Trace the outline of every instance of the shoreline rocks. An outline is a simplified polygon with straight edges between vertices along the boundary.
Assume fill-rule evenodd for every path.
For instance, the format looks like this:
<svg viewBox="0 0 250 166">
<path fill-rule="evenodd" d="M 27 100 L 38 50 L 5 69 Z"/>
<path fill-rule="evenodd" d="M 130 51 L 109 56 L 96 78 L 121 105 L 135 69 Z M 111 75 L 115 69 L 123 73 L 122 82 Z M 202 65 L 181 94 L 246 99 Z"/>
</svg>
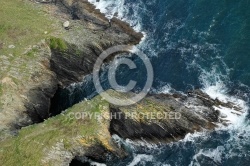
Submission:
<svg viewBox="0 0 250 166">
<path fill-rule="evenodd" d="M 178 94 L 168 95 L 164 94 L 150 95 L 135 105 L 124 107 L 120 107 L 111 105 L 105 101 L 98 95 L 89 101 L 84 101 L 77 104 L 57 116 L 50 118 L 50 113 L 51 99 L 54 95 L 59 87 L 63 88 L 73 83 L 80 82 L 84 77 L 92 72 L 95 61 L 103 50 L 115 45 L 124 44 L 134 45 L 139 43 L 143 34 L 135 32 L 128 24 L 114 18 L 112 20 L 112 27 L 109 27 L 108 19 L 91 5 L 87 0 L 79 1 L 63 0 L 52 6 L 60 14 L 65 14 L 68 19 L 74 16 L 77 20 L 70 20 L 70 24 L 65 24 L 66 27 L 73 25 L 71 29 L 67 31 L 63 30 L 59 35 L 55 33 L 53 36 L 37 45 L 34 54 L 28 54 L 34 58 L 26 63 L 27 69 L 23 71 L 26 77 L 21 79 L 18 85 L 17 80 L 12 77 L 3 77 L 2 84 L 9 93 L 4 92 L 0 98 L 4 103 L 0 113 L 0 153 L 0 161 L 5 165 L 40 165 L 69 165 L 73 158 L 90 157 L 96 160 L 105 160 L 108 154 L 115 158 L 123 158 L 127 155 L 126 151 L 117 145 L 112 138 L 112 134 L 116 134 L 125 139 L 128 138 L 135 140 L 146 138 L 148 141 L 157 142 L 161 141 L 166 142 L 177 141 L 183 138 L 186 134 L 205 129 L 210 130 L 214 129 L 218 123 L 223 123 L 220 119 L 220 112 L 213 107 L 221 106 L 229 108 L 234 108 L 233 103 L 224 103 L 218 100 L 211 99 L 209 96 L 198 90 L 190 92 L 186 95 Z M 78 120 L 70 115 L 84 112 L 98 112 L 103 118 L 99 119 L 87 117 Z M 154 113 L 169 114 L 168 118 L 146 118 L 139 115 L 142 114 Z M 113 119 L 108 115 L 118 113 L 122 116 L 118 119 Z M 126 94 L 115 94 L 118 93 L 109 89 L 108 93 L 122 96 L 126 98 Z M 181 115 L 178 118 L 172 119 L 170 113 L 177 113 Z M 58 17 L 61 22 L 66 19 Z M 19 69 L 14 71 L 18 76 Z M 129 116 L 132 112 L 134 116 Z"/>
<path fill-rule="evenodd" d="M 201 99 L 196 97 L 180 94 L 167 95 L 165 94 L 156 94 L 148 96 L 138 103 L 134 105 L 123 107 L 111 105 L 99 95 L 90 100 L 81 102 L 66 110 L 62 113 L 39 124 L 23 128 L 19 132 L 18 136 L 7 139 L 1 142 L 0 151 L 3 152 L 0 156 L 1 162 L 6 165 L 15 165 L 18 161 L 22 165 L 34 165 L 34 162 L 39 165 L 57 165 L 66 166 L 70 164 L 72 160 L 76 160 L 80 162 L 87 158 L 96 161 L 100 161 L 104 163 L 108 160 L 124 159 L 128 156 L 128 152 L 122 147 L 118 145 L 112 135 L 117 135 L 124 139 L 128 138 L 134 141 L 141 140 L 153 143 L 167 143 L 183 139 L 187 134 L 199 131 L 210 131 L 217 127 L 221 123 L 219 120 L 219 112 L 212 107 L 218 104 L 211 98 Z M 172 112 L 182 114 L 176 118 L 169 116 L 162 118 L 156 118 L 151 115 L 171 113 Z M 131 94 L 121 94 L 112 90 L 105 92 L 110 95 L 114 95 L 120 98 L 128 98 Z M 143 114 L 145 115 L 149 113 L 150 117 L 140 116 Z M 20 153 L 16 153 L 15 149 L 18 149 Z M 212 102 L 207 103 L 207 99 Z M 29 155 L 29 158 L 23 156 Z M 197 94 L 194 90 L 193 94 Z M 198 92 L 200 96 L 202 92 Z M 98 118 L 94 116 L 98 114 Z M 115 114 L 120 116 L 113 116 Z"/>
</svg>

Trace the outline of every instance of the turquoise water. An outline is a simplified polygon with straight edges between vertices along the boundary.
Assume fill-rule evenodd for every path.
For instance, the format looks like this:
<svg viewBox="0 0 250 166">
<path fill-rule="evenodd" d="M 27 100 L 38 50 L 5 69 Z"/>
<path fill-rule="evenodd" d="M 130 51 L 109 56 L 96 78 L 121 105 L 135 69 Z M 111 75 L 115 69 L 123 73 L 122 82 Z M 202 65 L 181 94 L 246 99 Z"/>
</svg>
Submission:
<svg viewBox="0 0 250 166">
<path fill-rule="evenodd" d="M 143 31 L 146 35 L 145 40 L 137 46 L 150 57 L 154 70 L 155 76 L 151 93 L 163 93 L 175 91 L 185 91 L 198 88 L 202 89 L 212 97 L 226 96 L 227 99 L 236 98 L 245 101 L 247 108 L 250 95 L 250 24 L 250 0 L 157 0 L 100 0 L 100 2 L 95 4 L 99 8 L 108 16 L 118 12 L 118 17 L 128 22 L 138 31 Z M 136 165 L 157 166 L 167 165 L 176 166 L 188 165 L 193 166 L 211 166 L 215 165 L 230 166 L 248 166 L 250 162 L 250 134 L 249 115 L 243 115 L 236 123 L 227 128 L 221 128 L 211 133 L 206 132 L 188 136 L 183 140 L 177 143 L 156 145 L 150 145 L 144 142 L 138 143 L 127 140 L 120 140 L 121 144 L 129 149 L 131 156 L 123 160 L 113 161 L 106 163 L 108 165 L 127 165 L 132 166 Z M 138 69 L 133 71 L 129 70 L 124 66 L 119 69 L 117 77 L 118 83 L 126 85 L 128 81 L 135 78 L 138 83 L 136 89 L 138 90 L 144 85 L 146 73 L 145 68 L 140 60 L 134 56 L 130 58 L 136 62 Z M 62 102 L 61 106 L 65 107 L 82 100 L 85 96 L 90 98 L 96 94 L 92 81 L 91 75 L 81 84 L 71 90 L 67 90 L 58 95 L 66 96 L 62 94 L 71 92 L 68 98 L 69 103 Z M 110 87 L 107 80 L 107 72 L 102 72 L 102 81 L 107 90 Z"/>
</svg>

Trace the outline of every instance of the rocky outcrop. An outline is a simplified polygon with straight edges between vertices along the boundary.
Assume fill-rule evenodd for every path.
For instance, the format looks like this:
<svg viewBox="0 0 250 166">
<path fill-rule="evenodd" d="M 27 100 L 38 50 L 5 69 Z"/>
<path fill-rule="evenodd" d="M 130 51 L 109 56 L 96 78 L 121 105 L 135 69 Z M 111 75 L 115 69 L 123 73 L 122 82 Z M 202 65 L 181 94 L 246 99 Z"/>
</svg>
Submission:
<svg viewBox="0 0 250 166">
<path fill-rule="evenodd" d="M 112 25 L 110 28 L 108 19 L 98 10 L 94 9 L 96 8 L 86 0 L 79 1 L 75 0 L 75 1 L 64 0 L 57 3 L 61 10 L 69 13 L 67 14 L 72 14 L 76 17 L 81 20 L 80 22 L 86 26 L 82 27 L 79 31 L 69 31 L 68 35 L 64 37 L 69 49 L 65 50 L 52 50 L 51 66 L 53 71 L 57 74 L 59 80 L 63 86 L 67 86 L 72 83 L 82 81 L 83 76 L 89 74 L 93 71 L 93 67 L 96 60 L 101 53 L 109 47 L 121 44 L 133 45 L 138 44 L 143 36 L 142 34 L 136 32 L 126 23 L 114 18 L 112 21 Z"/>
<path fill-rule="evenodd" d="M 170 95 L 162 94 L 148 96 L 138 103 L 134 105 L 123 107 L 115 106 L 110 104 L 99 95 L 88 101 L 84 101 L 68 109 L 61 114 L 51 118 L 42 123 L 35 125 L 23 128 L 19 132 L 18 137 L 14 137 L 1 142 L 0 151 L 0 160 L 3 165 L 14 165 L 18 162 L 21 165 L 69 165 L 72 160 L 85 163 L 89 159 L 105 163 L 107 160 L 120 159 L 125 157 L 129 154 L 123 147 L 118 145 L 112 137 L 113 133 L 124 139 L 128 138 L 135 141 L 142 139 L 153 143 L 177 141 L 185 137 L 188 133 L 204 130 L 211 130 L 221 123 L 221 116 L 220 112 L 214 109 L 214 105 L 218 107 L 222 105 L 231 109 L 231 104 L 212 99 L 200 91 L 192 91 L 188 95 L 180 94 L 174 94 Z M 107 93 L 112 96 L 125 99 L 132 95 L 130 94 L 121 94 L 110 89 Z"/>
<path fill-rule="evenodd" d="M 64 166 L 69 165 L 71 161 L 75 158 L 81 159 L 85 156 L 98 161 L 105 161 L 108 156 L 122 158 L 126 156 L 126 152 L 119 148 L 113 141 L 108 129 L 110 125 L 109 110 L 109 103 L 103 100 L 98 96 L 89 101 L 81 102 L 57 116 L 49 119 L 39 124 L 22 128 L 17 136 L 1 141 L 0 152 L 0 160 L 2 165 L 25 165 L 45 165 L 52 166 L 57 165 Z M 95 113 L 101 116 L 98 118 L 92 118 L 89 116 L 80 116 L 84 113 L 88 113 L 90 114 Z"/>
<path fill-rule="evenodd" d="M 112 46 L 123 44 L 133 45 L 140 42 L 142 34 L 136 32 L 126 23 L 115 19 L 110 27 L 107 19 L 87 1 L 75 1 L 66 0 L 59 1 L 55 4 L 49 2 L 35 5 L 45 5 L 48 9 L 49 17 L 56 22 L 61 23 L 60 27 L 56 27 L 57 30 L 52 33 L 50 37 L 36 45 L 36 47 L 28 49 L 25 54 L 33 56 L 32 60 L 21 57 L 15 60 L 18 64 L 10 67 L 10 71 L 6 73 L 6 77 L 1 78 L 1 87 L 3 86 L 5 90 L 0 96 L 3 105 L 0 104 L 0 131 L 14 131 L 28 125 L 41 122 L 50 116 L 50 102 L 56 91 L 59 87 L 63 88 L 73 83 L 81 81 L 84 77 L 92 72 L 94 63 L 100 54 L 106 49 Z M 65 21 L 69 21 L 70 25 L 67 30 L 62 26 Z M 17 71 L 22 67 L 25 66 L 25 71 Z M 11 63 L 5 63 L 9 65 Z"/>
<path fill-rule="evenodd" d="M 174 94 L 168 95 L 164 94 L 150 95 L 135 105 L 124 107 L 111 105 L 99 95 L 89 101 L 81 102 L 66 110 L 57 116 L 47 119 L 50 115 L 51 99 L 59 87 L 63 88 L 73 83 L 80 81 L 93 70 L 93 65 L 101 52 L 109 47 L 120 44 L 137 44 L 143 35 L 136 32 L 125 23 L 114 18 L 110 27 L 107 19 L 86 0 L 61 0 L 55 5 L 50 3 L 56 1 L 44 1 L 52 14 L 51 19 L 59 20 L 61 28 L 39 43 L 31 47 L 23 54 L 10 63 L 11 57 L 1 56 L 2 63 L 7 72 L 0 76 L 1 81 L 0 88 L 0 139 L 0 160 L 2 165 L 58 165 L 69 165 L 73 159 L 82 160 L 87 157 L 96 160 L 105 162 L 108 156 L 115 158 L 123 158 L 128 154 L 112 140 L 112 135 L 116 134 L 125 139 L 129 138 L 133 140 L 144 139 L 154 142 L 167 142 L 176 141 L 183 138 L 186 134 L 207 129 L 213 129 L 219 123 L 227 124 L 226 115 L 221 114 L 216 107 L 225 107 L 234 109 L 236 113 L 241 114 L 241 110 L 232 103 L 224 103 L 216 99 L 212 99 L 201 91 L 193 91 L 186 94 Z M 108 94 L 128 98 L 131 94 L 121 94 L 109 89 Z M 63 24 L 67 19 L 71 23 L 64 29 Z M 13 134 L 7 139 L 3 136 L 7 133 Z"/>
<path fill-rule="evenodd" d="M 116 134 L 123 138 L 128 138 L 134 140 L 143 138 L 150 141 L 162 142 L 168 142 L 177 141 L 185 137 L 187 133 L 192 133 L 196 131 L 206 130 L 204 129 L 210 130 L 214 128 L 221 123 L 227 122 L 219 111 L 215 107 L 223 106 L 227 108 L 233 109 L 237 108 L 231 103 L 224 103 L 216 99 L 217 100 L 212 99 L 207 95 L 200 90 L 196 90 L 188 93 L 188 95 L 178 94 L 168 95 L 170 94 L 158 94 L 149 96 L 144 99 L 135 105 L 127 107 L 123 107 L 111 106 L 110 109 L 111 113 L 115 118 L 112 119 L 110 129 L 111 134 Z M 118 114 L 121 117 L 117 118 Z"/>
</svg>

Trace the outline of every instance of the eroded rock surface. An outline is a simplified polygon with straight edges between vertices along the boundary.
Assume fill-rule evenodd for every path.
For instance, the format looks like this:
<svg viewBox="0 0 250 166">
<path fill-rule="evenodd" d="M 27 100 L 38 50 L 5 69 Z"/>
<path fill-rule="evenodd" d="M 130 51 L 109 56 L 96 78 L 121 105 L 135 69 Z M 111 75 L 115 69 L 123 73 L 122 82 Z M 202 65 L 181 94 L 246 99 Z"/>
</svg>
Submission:
<svg viewBox="0 0 250 166">
<path fill-rule="evenodd" d="M 26 51 L 17 56 L 13 61 L 12 55 L 6 56 L 1 54 L 1 67 L 7 71 L 1 74 L 0 79 L 1 86 L 0 87 L 1 92 L 0 95 L 1 102 L 0 107 L 0 130 L 8 135 L 10 131 L 14 131 L 22 127 L 41 122 L 50 116 L 50 100 L 54 95 L 58 87 L 65 87 L 73 83 L 81 81 L 84 77 L 92 72 L 94 63 L 102 51 L 112 46 L 123 44 L 133 45 L 139 43 L 142 36 L 142 34 L 134 31 L 127 23 L 114 19 L 112 27 L 109 27 L 108 20 L 87 1 L 72 1 L 66 0 L 58 1 L 56 4 L 45 1 L 49 3 L 33 4 L 39 7 L 44 7 L 47 14 L 43 17 L 48 17 L 55 22 L 54 29 L 46 38 L 39 43 L 34 43 L 34 46 L 27 46 Z M 65 30 L 62 24 L 68 19 L 70 23 L 68 30 Z"/>
<path fill-rule="evenodd" d="M 57 28 L 40 42 L 26 47 L 26 51 L 15 56 L 12 54 L 0 56 L 1 71 L 0 80 L 0 160 L 2 165 L 53 165 L 68 165 L 72 160 L 87 157 L 105 162 L 108 156 L 115 158 L 122 158 L 127 156 L 126 151 L 117 145 L 112 138 L 113 133 L 124 139 L 129 138 L 133 140 L 145 139 L 154 142 L 166 142 L 177 141 L 183 138 L 186 134 L 207 129 L 211 130 L 221 123 L 227 125 L 226 115 L 220 113 L 216 107 L 224 107 L 233 109 L 235 114 L 241 115 L 243 111 L 232 103 L 224 103 L 216 99 L 212 99 L 201 91 L 193 91 L 186 94 L 164 94 L 150 95 L 135 105 L 124 107 L 111 105 L 98 95 L 90 101 L 84 101 L 66 110 L 60 115 L 47 119 L 50 115 L 49 111 L 51 99 L 59 87 L 65 87 L 73 83 L 81 81 L 83 77 L 91 73 L 95 62 L 101 52 L 111 46 L 122 44 L 137 44 L 143 35 L 136 32 L 125 23 L 114 18 L 110 27 L 107 19 L 86 0 L 64 0 L 60 1 L 40 1 L 45 3 L 35 5 L 45 5 L 47 16 L 56 23 L 52 26 Z M 109 89 L 108 94 L 128 98 L 129 94 L 120 94 Z M 99 114 L 100 118 L 85 116 L 81 113 Z M 62 24 L 69 19 L 69 27 L 65 30 Z M 0 49 L 7 46 L 0 43 Z M 117 113 L 116 119 L 112 116 Z M 44 34 L 49 33 L 45 30 Z"/>
<path fill-rule="evenodd" d="M 88 101 L 84 101 L 68 109 L 61 114 L 51 118 L 42 123 L 20 129 L 18 136 L 7 139 L 1 142 L 0 151 L 0 161 L 5 165 L 14 165 L 18 162 L 22 165 L 68 165 L 74 159 L 80 161 L 86 158 L 86 157 L 96 161 L 106 162 L 108 160 L 117 159 L 122 159 L 128 155 L 125 149 L 119 146 L 112 137 L 114 133 L 124 139 L 128 138 L 135 141 L 143 139 L 153 143 L 171 142 L 180 140 L 190 133 L 203 130 L 213 130 L 221 121 L 220 113 L 213 108 L 213 106 L 219 106 L 223 105 L 229 108 L 232 108 L 230 104 L 211 99 L 207 95 L 200 91 L 189 92 L 189 95 L 177 94 L 168 95 L 164 94 L 154 95 L 148 96 L 137 104 L 130 106 L 122 107 L 111 105 L 99 95 Z M 128 97 L 132 94 L 121 94 L 110 89 L 107 93 L 123 99 Z M 181 116 L 174 116 L 179 113 Z M 158 115 L 167 115 L 165 116 L 156 116 Z"/>
<path fill-rule="evenodd" d="M 220 107 L 222 106 L 236 111 L 238 110 L 239 115 L 242 114 L 241 109 L 232 103 L 224 103 L 216 99 L 212 99 L 206 94 L 199 90 L 191 91 L 186 95 L 182 94 L 156 94 L 147 97 L 135 105 L 124 107 L 111 106 L 110 110 L 112 114 L 121 116 L 118 119 L 114 118 L 111 122 L 110 133 L 118 135 L 123 138 L 127 138 L 135 140 L 143 138 L 148 140 L 157 142 L 162 141 L 166 142 L 177 141 L 185 137 L 186 134 L 207 129 L 208 130 L 214 129 L 217 125 L 222 123 L 225 125 L 229 123 L 215 107 Z M 110 92 L 112 96 L 113 92 Z"/>
</svg>

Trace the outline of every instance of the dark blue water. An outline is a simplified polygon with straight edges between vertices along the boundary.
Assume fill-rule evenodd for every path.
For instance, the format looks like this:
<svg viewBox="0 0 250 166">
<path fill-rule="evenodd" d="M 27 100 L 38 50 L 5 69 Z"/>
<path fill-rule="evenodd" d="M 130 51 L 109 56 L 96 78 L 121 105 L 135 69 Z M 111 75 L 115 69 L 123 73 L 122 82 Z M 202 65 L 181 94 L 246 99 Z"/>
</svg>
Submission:
<svg viewBox="0 0 250 166">
<path fill-rule="evenodd" d="M 137 46 L 150 57 L 154 70 L 155 75 L 151 93 L 178 91 L 183 91 L 200 88 L 211 95 L 216 97 L 221 94 L 228 97 L 241 99 L 248 103 L 249 98 L 250 72 L 250 0 L 138 0 L 101 0 L 96 5 L 100 8 L 108 15 L 117 12 L 120 18 L 130 23 L 135 29 L 145 32 L 146 36 L 145 40 Z M 144 144 L 139 144 L 123 141 L 123 144 L 130 149 L 131 156 L 123 161 L 112 161 L 106 165 L 145 165 L 149 166 L 156 165 L 160 166 L 164 165 L 179 166 L 192 165 L 210 166 L 214 165 L 233 166 L 237 165 L 242 166 L 248 166 L 250 162 L 250 137 L 249 114 L 239 118 L 237 123 L 225 129 L 219 129 L 211 133 L 198 134 L 198 136 L 189 136 L 185 140 L 175 143 L 164 145 L 157 145 L 151 146 Z M 137 86 L 135 90 L 139 90 L 144 86 L 146 73 L 145 67 L 140 59 L 134 55 L 130 57 L 137 65 L 137 69 L 131 71 L 125 66 L 121 66 L 118 71 L 117 79 L 119 84 L 126 85 L 131 78 L 138 82 Z M 82 84 L 72 87 L 70 96 L 71 104 L 81 100 L 85 97 L 91 97 L 97 94 L 89 76 Z M 103 86 L 107 89 L 110 87 L 107 80 L 107 72 L 102 72 L 102 80 Z"/>
</svg>

